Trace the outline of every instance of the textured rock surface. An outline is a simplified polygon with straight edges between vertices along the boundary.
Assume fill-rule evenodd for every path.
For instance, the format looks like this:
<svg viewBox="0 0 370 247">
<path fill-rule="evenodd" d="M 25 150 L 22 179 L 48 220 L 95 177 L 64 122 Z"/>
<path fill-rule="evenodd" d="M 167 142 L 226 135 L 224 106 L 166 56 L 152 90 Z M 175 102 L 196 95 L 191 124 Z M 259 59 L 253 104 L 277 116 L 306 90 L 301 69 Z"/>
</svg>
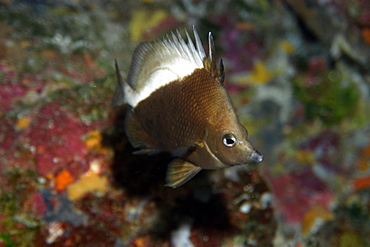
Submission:
<svg viewBox="0 0 370 247">
<path fill-rule="evenodd" d="M 370 188 L 370 101 L 369 97 L 370 71 L 367 63 L 370 59 L 370 5 L 366 0 L 344 1 L 288 0 L 278 1 L 179 1 L 175 3 L 152 1 L 52 1 L 43 0 L 24 3 L 13 1 L 0 1 L 0 246 L 272 246 L 370 246 L 370 224 L 369 212 Z M 213 171 L 203 171 L 190 182 L 176 189 L 164 187 L 166 166 L 172 158 L 165 154 L 152 157 L 134 156 L 123 132 L 124 107 L 115 109 L 110 107 L 115 85 L 114 59 L 119 60 L 123 71 L 127 72 L 133 50 L 139 42 L 158 38 L 175 29 L 190 28 L 195 25 L 204 41 L 208 31 L 214 34 L 217 55 L 225 62 L 227 87 L 241 120 L 248 127 L 252 140 L 265 156 L 264 163 L 251 172 L 242 167 Z"/>
</svg>

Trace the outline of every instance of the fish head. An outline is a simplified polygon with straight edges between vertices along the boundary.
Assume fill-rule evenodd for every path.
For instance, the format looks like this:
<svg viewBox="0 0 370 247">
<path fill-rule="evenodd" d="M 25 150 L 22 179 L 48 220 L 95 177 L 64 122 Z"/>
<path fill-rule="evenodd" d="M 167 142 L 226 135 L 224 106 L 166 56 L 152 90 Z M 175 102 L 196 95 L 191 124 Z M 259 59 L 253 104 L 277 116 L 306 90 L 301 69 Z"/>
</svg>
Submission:
<svg viewBox="0 0 370 247">
<path fill-rule="evenodd" d="M 251 143 L 248 138 L 248 132 L 244 126 L 240 124 L 236 117 L 232 117 L 230 118 L 222 114 L 218 115 L 221 117 L 212 127 L 209 131 L 206 142 L 210 150 L 215 157 L 225 166 L 229 166 L 240 165 L 249 163 L 254 162 L 261 162 L 263 159 L 263 155 L 259 152 L 256 149 Z"/>
</svg>

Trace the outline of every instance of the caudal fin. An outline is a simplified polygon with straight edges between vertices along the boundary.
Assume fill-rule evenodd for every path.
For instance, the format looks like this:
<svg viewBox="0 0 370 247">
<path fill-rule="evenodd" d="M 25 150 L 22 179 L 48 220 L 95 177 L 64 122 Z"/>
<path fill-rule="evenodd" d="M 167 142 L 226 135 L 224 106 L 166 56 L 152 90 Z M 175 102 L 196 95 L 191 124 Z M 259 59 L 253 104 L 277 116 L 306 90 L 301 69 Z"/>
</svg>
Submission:
<svg viewBox="0 0 370 247">
<path fill-rule="evenodd" d="M 125 83 L 120 73 L 120 72 L 117 60 L 115 60 L 115 65 L 117 80 L 117 84 L 113 99 L 112 106 L 114 107 L 122 105 L 126 103 L 124 99 L 124 85 Z"/>
</svg>

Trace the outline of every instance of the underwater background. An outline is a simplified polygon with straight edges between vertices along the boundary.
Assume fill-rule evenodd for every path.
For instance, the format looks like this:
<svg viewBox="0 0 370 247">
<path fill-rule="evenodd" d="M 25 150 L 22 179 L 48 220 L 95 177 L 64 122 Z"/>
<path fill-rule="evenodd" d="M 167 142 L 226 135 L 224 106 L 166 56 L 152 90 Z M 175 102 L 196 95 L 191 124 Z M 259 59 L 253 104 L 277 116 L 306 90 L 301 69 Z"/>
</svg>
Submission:
<svg viewBox="0 0 370 247">
<path fill-rule="evenodd" d="M 129 1 L 107 0 L 86 1 L 70 0 L 53 1 L 43 0 L 26 1 L 0 0 L 0 246 L 170 246 L 179 247 L 202 246 L 295 246 L 370 246 L 370 2 L 366 0 L 223 0 Z M 140 42 L 160 39 L 173 30 L 191 30 L 194 24 L 202 40 L 212 31 L 215 41 L 217 57 L 224 60 L 226 75 L 226 86 L 241 122 L 248 128 L 251 140 L 264 156 L 264 161 L 249 171 L 243 166 L 212 171 L 203 171 L 188 183 L 176 189 L 164 187 L 166 167 L 171 158 L 167 153 L 154 156 L 135 156 L 123 132 L 125 107 L 112 108 L 111 103 L 116 82 L 114 59 L 118 61 L 123 72 L 128 72 L 133 51 Z"/>
</svg>

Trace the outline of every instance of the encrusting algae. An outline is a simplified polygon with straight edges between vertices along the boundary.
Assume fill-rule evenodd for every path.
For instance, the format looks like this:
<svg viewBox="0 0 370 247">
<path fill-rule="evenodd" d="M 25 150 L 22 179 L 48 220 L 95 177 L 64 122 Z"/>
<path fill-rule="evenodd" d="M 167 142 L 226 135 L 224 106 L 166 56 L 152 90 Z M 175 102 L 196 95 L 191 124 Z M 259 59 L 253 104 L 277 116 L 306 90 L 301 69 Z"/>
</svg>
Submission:
<svg viewBox="0 0 370 247">
<path fill-rule="evenodd" d="M 263 157 L 248 140 L 248 132 L 240 123 L 231 104 L 229 96 L 224 86 L 224 67 L 221 59 L 218 67 L 213 56 L 215 48 L 211 32 L 208 37 L 209 52 L 207 57 L 202 45 L 198 34 L 194 27 L 195 45 L 186 31 L 188 42 L 184 41 L 179 32 L 162 41 L 141 43 L 136 49 L 134 53 L 128 76 L 128 82 L 123 81 L 116 61 L 116 69 L 118 82 L 113 101 L 114 106 L 128 104 L 130 108 L 125 123 L 125 130 L 131 144 L 138 149 L 134 154 L 147 154 L 151 155 L 161 152 L 171 153 L 175 158 L 169 165 L 167 173 L 167 186 L 175 188 L 187 182 L 202 169 L 215 169 L 262 161 Z"/>
<path fill-rule="evenodd" d="M 107 177 L 98 175 L 92 171 L 88 171 L 85 175 L 81 176 L 80 180 L 68 186 L 67 189 L 68 198 L 72 201 L 78 200 L 79 199 L 84 195 L 89 192 L 98 192 L 104 194 L 108 189 L 108 181 Z"/>
</svg>

